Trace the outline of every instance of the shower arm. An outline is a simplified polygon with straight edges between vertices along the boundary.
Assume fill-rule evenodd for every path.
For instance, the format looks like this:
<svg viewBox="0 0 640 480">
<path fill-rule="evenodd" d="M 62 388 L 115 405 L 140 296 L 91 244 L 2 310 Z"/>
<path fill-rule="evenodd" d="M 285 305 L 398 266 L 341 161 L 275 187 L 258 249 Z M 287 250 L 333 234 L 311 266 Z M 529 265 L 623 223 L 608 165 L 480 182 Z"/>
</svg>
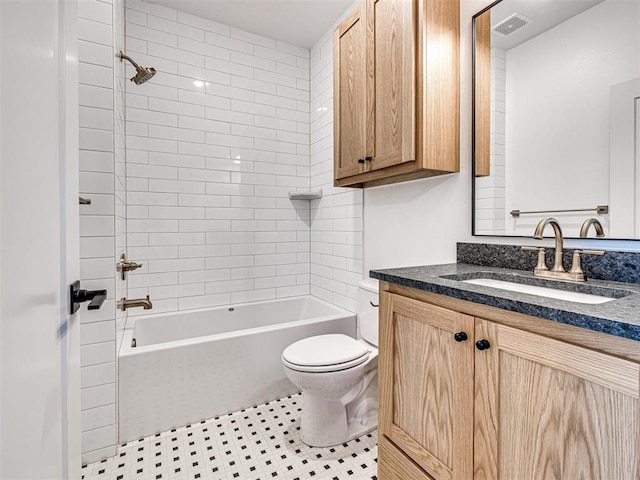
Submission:
<svg viewBox="0 0 640 480">
<path fill-rule="evenodd" d="M 121 62 L 125 59 L 129 61 L 136 69 L 140 69 L 140 67 L 132 58 L 120 51 L 118 55 L 118 56 L 121 60 Z"/>
</svg>

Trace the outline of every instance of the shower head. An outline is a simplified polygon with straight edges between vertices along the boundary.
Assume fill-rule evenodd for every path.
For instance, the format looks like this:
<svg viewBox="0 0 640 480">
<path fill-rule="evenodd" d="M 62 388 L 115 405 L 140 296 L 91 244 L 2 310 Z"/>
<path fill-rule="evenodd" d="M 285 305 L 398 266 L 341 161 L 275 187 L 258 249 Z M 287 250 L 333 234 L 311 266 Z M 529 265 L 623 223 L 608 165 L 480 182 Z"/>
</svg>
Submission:
<svg viewBox="0 0 640 480">
<path fill-rule="evenodd" d="M 137 72 L 135 76 L 130 79 L 137 85 L 144 83 L 150 79 L 156 74 L 156 70 L 152 67 L 144 68 L 146 67 L 137 67 Z"/>
<path fill-rule="evenodd" d="M 142 67 L 138 65 L 135 61 L 121 51 L 120 50 L 118 56 L 121 60 L 125 59 L 129 61 L 136 69 L 136 75 L 130 79 L 133 82 L 137 85 L 141 85 L 150 79 L 156 74 L 156 70 L 152 67 Z"/>
</svg>

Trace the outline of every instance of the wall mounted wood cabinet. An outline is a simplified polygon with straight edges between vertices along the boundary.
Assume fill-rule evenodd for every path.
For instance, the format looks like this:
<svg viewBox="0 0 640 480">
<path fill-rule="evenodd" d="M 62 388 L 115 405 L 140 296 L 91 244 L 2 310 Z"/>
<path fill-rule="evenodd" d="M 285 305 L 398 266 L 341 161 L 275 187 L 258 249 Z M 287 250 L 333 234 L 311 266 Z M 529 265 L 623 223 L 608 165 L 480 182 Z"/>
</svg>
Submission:
<svg viewBox="0 0 640 480">
<path fill-rule="evenodd" d="M 508 479 L 637 479 L 640 474 L 640 365 L 637 346 L 629 350 L 629 340 L 565 326 L 547 326 L 548 321 L 537 321 L 536 329 L 558 336 L 567 331 L 571 340 L 584 339 L 589 345 L 577 344 L 508 324 L 521 322 L 521 315 L 513 321 L 512 313 L 484 306 L 480 318 L 471 303 L 420 292 L 413 298 L 388 291 L 388 285 L 381 284 L 379 380 L 380 384 L 379 479 L 489 480 Z M 593 350 L 593 345 L 610 346 L 610 351 Z M 626 359 L 618 354 L 625 350 L 633 353 Z M 402 288 L 410 295 L 417 290 Z"/>
<path fill-rule="evenodd" d="M 334 177 L 336 186 L 372 186 L 459 171 L 459 0 L 362 0 L 362 4 L 342 22 L 334 33 Z"/>
</svg>

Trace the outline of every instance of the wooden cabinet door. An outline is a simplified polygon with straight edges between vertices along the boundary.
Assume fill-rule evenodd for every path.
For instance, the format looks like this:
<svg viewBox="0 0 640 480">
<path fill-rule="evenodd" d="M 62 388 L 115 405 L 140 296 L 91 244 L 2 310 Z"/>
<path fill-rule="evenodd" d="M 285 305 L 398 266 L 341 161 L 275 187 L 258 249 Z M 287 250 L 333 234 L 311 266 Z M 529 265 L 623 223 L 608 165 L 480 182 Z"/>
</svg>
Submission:
<svg viewBox="0 0 640 480">
<path fill-rule="evenodd" d="M 386 292 L 379 292 L 381 302 L 379 364 L 379 433 L 387 437 L 409 457 L 436 480 L 467 480 L 471 478 L 473 467 L 473 431 L 473 317 Z M 458 332 L 466 332 L 467 341 L 455 341 L 454 334 Z M 386 470 L 380 465 L 381 480 L 386 480 L 383 475 Z"/>
<path fill-rule="evenodd" d="M 416 28 L 414 19 L 417 2 L 406 0 L 362 0 L 366 3 L 367 43 L 366 69 L 367 91 L 366 121 L 367 125 L 366 154 L 369 159 L 365 165 L 369 171 L 415 160 L 415 114 L 416 96 L 415 92 L 416 74 Z"/>
<path fill-rule="evenodd" d="M 340 25 L 334 32 L 334 175 L 336 179 L 344 178 L 364 172 L 366 151 L 366 84 L 365 53 L 366 27 L 364 21 L 364 5 L 353 11 Z"/>
<path fill-rule="evenodd" d="M 474 479 L 563 480 L 587 479 L 636 480 L 640 478 L 639 463 L 639 396 L 640 366 L 632 362 L 552 339 L 479 319 L 476 323 L 475 339 L 489 341 L 488 349 L 475 352 L 476 377 L 475 388 L 476 407 L 475 422 Z"/>
<path fill-rule="evenodd" d="M 378 463 L 379 467 L 378 478 L 381 480 L 434 480 L 422 470 L 409 458 L 400 450 L 391 443 L 386 437 L 381 435 L 378 444 Z"/>
</svg>

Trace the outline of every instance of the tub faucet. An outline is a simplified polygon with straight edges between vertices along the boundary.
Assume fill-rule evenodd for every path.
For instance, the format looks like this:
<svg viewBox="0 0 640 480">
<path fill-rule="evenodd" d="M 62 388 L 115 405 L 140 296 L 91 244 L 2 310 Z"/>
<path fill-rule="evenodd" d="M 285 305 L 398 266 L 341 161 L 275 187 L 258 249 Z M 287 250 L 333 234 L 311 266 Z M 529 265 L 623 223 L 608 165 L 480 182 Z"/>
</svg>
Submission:
<svg viewBox="0 0 640 480">
<path fill-rule="evenodd" d="M 146 298 L 132 299 L 129 300 L 125 298 L 121 298 L 117 305 L 121 311 L 125 311 L 129 308 L 138 307 L 142 307 L 146 310 L 147 309 L 151 309 L 153 306 L 148 294 Z"/>
<path fill-rule="evenodd" d="M 588 218 L 583 222 L 580 232 L 580 238 L 587 238 L 589 228 L 592 224 L 596 232 L 596 237 L 600 238 L 605 236 L 604 230 L 602 224 L 595 218 Z"/>
<path fill-rule="evenodd" d="M 547 224 L 551 225 L 554 231 L 555 241 L 555 255 L 553 268 L 549 271 L 539 271 L 537 275 L 542 276 L 546 276 L 554 278 L 562 278 L 561 274 L 566 273 L 564 268 L 562 259 L 563 255 L 563 238 L 561 228 L 557 220 L 551 217 L 548 217 L 541 220 L 536 227 L 533 238 L 538 239 L 543 239 L 543 231 Z"/>
</svg>

